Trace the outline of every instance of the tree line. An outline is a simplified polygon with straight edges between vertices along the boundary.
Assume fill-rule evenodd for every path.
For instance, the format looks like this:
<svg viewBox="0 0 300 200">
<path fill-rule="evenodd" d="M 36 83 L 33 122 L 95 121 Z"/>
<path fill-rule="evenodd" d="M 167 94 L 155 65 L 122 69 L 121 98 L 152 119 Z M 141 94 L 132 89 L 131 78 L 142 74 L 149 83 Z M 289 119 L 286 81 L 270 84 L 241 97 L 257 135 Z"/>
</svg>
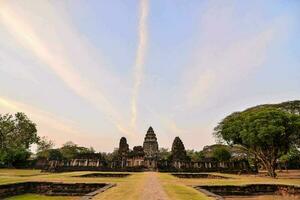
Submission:
<svg viewBox="0 0 300 200">
<path fill-rule="evenodd" d="M 214 134 L 218 141 L 228 146 L 219 146 L 213 149 L 211 157 L 218 161 L 227 161 L 231 159 L 232 155 L 230 148 L 237 147 L 247 154 L 249 161 L 255 165 L 259 165 L 266 169 L 269 176 L 276 177 L 276 169 L 279 163 L 284 163 L 285 167 L 291 161 L 299 161 L 300 157 L 299 151 L 300 141 L 300 101 L 291 101 L 278 104 L 266 104 L 253 107 L 240 112 L 234 112 L 223 119 L 215 128 Z M 36 124 L 31 121 L 24 113 L 17 113 L 13 115 L 9 114 L 0 115 L 0 167 L 13 167 L 24 166 L 26 162 L 32 154 L 29 149 L 33 143 L 38 145 L 36 157 L 51 160 L 67 160 L 75 158 L 79 155 L 96 152 L 92 147 L 88 148 L 79 146 L 69 141 L 59 148 L 54 148 L 54 142 L 45 138 L 37 136 Z M 195 162 L 200 161 L 205 158 L 205 151 L 201 151 L 187 150 L 186 152 L 190 160 Z M 113 160 L 117 155 L 117 149 L 111 153 L 99 153 L 103 159 L 108 162 Z M 159 157 L 166 160 L 170 159 L 171 153 L 168 149 L 161 148 L 159 152 Z"/>
</svg>

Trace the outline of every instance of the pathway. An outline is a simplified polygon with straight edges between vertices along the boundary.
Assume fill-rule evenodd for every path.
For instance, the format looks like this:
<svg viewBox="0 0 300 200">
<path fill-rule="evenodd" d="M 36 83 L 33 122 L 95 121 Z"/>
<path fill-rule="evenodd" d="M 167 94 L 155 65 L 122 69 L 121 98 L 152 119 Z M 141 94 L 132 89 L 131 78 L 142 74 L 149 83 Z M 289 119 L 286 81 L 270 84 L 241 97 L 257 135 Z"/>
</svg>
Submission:
<svg viewBox="0 0 300 200">
<path fill-rule="evenodd" d="M 154 172 L 149 172 L 145 174 L 146 176 L 146 180 L 145 180 L 143 188 L 141 192 L 141 199 L 139 200 L 169 200 L 169 199 L 162 186 L 161 183 L 158 178 L 158 173 Z"/>
</svg>

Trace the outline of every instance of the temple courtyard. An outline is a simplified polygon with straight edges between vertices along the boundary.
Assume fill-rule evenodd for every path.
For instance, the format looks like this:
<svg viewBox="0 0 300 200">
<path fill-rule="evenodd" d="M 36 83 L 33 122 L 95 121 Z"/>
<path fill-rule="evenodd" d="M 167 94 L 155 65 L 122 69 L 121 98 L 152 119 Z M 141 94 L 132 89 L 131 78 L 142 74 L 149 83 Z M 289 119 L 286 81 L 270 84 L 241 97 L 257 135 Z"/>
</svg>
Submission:
<svg viewBox="0 0 300 200">
<path fill-rule="evenodd" d="M 0 169 L 0 185 L 25 182 L 52 182 L 75 183 L 109 183 L 115 186 L 93 197 L 93 199 L 106 200 L 161 200 L 167 199 L 196 200 L 215 199 L 193 188 L 196 186 L 227 185 L 237 185 L 260 184 L 279 184 L 300 186 L 300 171 L 279 172 L 278 178 L 277 179 L 266 177 L 263 173 L 256 175 L 236 175 L 228 174 L 210 173 L 211 176 L 199 178 L 179 178 L 169 173 L 147 172 L 133 173 L 129 173 L 130 175 L 122 177 L 96 177 L 98 176 L 87 177 L 81 176 L 87 174 L 94 173 L 96 172 L 79 172 L 57 173 L 44 173 L 37 170 L 26 170 Z M 36 194 L 26 194 L 7 198 L 10 199 L 60 199 L 64 200 L 71 199 L 80 199 L 83 197 L 69 196 L 64 197 L 52 196 L 43 196 Z M 108 175 L 106 172 L 98 172 L 101 173 Z M 293 199 L 298 199 L 298 197 L 293 197 Z M 224 177 L 222 178 L 213 178 L 216 177 Z M 269 198 L 261 198 L 265 200 Z M 271 197 L 270 199 L 275 199 Z"/>
</svg>

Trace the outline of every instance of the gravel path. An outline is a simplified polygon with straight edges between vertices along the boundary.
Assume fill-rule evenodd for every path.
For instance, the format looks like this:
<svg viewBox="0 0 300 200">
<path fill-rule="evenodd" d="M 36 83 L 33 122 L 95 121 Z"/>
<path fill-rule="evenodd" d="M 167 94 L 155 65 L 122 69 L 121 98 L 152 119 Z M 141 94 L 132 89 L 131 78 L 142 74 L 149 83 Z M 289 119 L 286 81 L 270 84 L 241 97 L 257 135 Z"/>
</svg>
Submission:
<svg viewBox="0 0 300 200">
<path fill-rule="evenodd" d="M 149 172 L 146 174 L 146 178 L 143 189 L 141 192 L 141 200 L 169 200 L 157 176 L 157 173 L 153 172 Z"/>
</svg>

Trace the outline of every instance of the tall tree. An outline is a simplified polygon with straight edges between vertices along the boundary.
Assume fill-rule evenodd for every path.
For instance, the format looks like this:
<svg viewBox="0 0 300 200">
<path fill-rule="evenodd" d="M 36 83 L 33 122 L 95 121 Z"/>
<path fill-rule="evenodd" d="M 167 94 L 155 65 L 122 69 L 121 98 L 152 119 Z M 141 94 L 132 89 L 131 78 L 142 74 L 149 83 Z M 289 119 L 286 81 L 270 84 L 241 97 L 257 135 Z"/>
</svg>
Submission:
<svg viewBox="0 0 300 200">
<path fill-rule="evenodd" d="M 298 141 L 300 133 L 300 116 L 286 111 L 282 109 L 262 106 L 253 109 L 249 109 L 243 112 L 236 112 L 230 115 L 220 122 L 215 129 L 215 135 L 230 144 L 236 144 L 240 145 L 246 149 L 256 157 L 267 170 L 269 175 L 272 177 L 277 177 L 275 172 L 277 159 L 288 151 Z"/>
<path fill-rule="evenodd" d="M 49 140 L 45 137 L 41 137 L 43 138 L 40 138 L 37 144 L 38 144 L 37 147 L 37 156 L 40 158 L 49 158 L 49 152 L 54 146 L 54 142 L 51 140 Z"/>
<path fill-rule="evenodd" d="M 37 131 L 36 126 L 24 113 L 16 113 L 14 116 L 10 114 L 0 115 L 0 162 L 2 165 L 11 166 L 17 164 L 17 162 L 25 161 L 29 157 L 30 153 L 29 149 L 31 144 L 36 143 L 40 140 L 37 135 Z"/>
<path fill-rule="evenodd" d="M 160 148 L 159 151 L 158 155 L 159 159 L 164 160 L 169 160 L 171 155 L 171 153 L 168 148 Z"/>
<path fill-rule="evenodd" d="M 187 151 L 187 156 L 191 158 L 191 161 L 196 162 L 198 162 L 204 159 L 205 156 L 204 155 L 203 151 L 187 150 L 186 153 Z"/>
<path fill-rule="evenodd" d="M 88 148 L 79 146 L 76 144 L 70 141 L 63 144 L 63 145 L 60 149 L 60 150 L 62 154 L 65 159 L 72 159 L 81 154 L 94 153 L 95 151 L 92 147 Z"/>
<path fill-rule="evenodd" d="M 228 161 L 229 161 L 231 157 L 231 153 L 224 147 L 220 146 L 220 147 L 215 148 L 212 153 L 213 158 L 214 158 L 219 161 L 221 162 Z"/>
</svg>

